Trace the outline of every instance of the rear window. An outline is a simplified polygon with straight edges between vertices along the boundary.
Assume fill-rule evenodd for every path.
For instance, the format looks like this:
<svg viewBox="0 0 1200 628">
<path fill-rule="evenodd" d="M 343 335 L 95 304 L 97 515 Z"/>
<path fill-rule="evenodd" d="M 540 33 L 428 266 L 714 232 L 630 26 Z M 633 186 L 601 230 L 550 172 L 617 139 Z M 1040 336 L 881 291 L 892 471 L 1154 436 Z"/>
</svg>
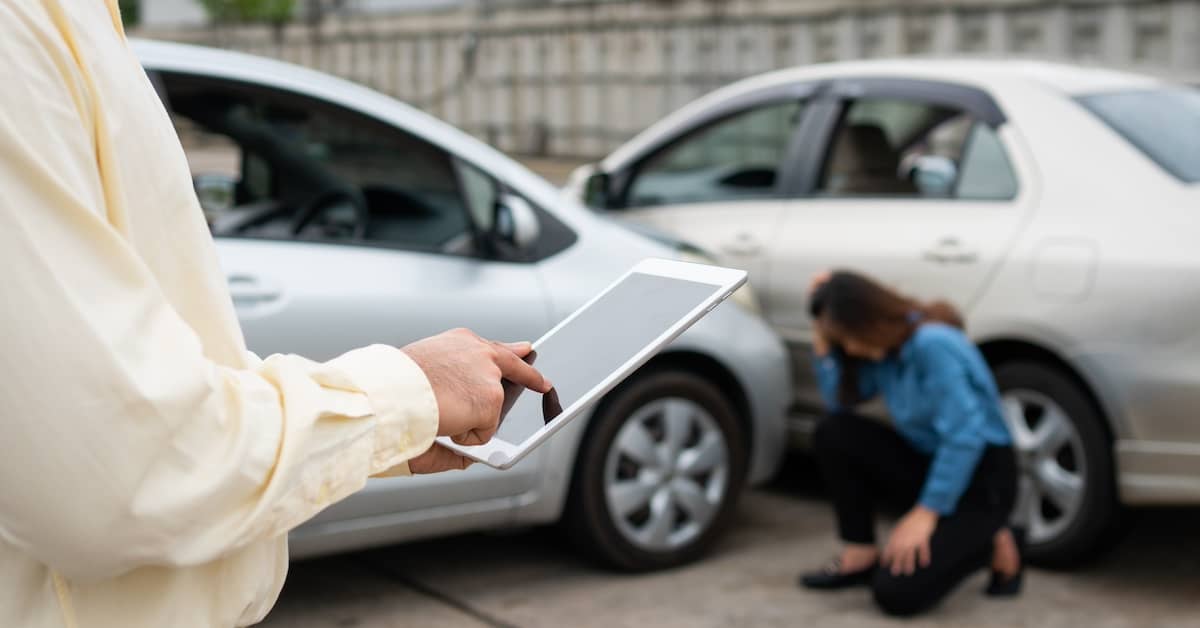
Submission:
<svg viewBox="0 0 1200 628">
<path fill-rule="evenodd" d="M 1170 87 L 1087 95 L 1076 98 L 1080 103 L 1161 167 L 1186 183 L 1200 183 L 1200 90 L 1183 87 Z"/>
</svg>

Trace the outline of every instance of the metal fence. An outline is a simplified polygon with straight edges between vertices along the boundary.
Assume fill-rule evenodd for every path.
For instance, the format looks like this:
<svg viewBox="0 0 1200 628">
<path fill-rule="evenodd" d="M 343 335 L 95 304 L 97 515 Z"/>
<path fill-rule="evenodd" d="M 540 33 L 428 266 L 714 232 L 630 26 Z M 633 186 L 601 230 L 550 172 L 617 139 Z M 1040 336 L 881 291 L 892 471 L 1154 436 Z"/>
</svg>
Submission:
<svg viewBox="0 0 1200 628">
<path fill-rule="evenodd" d="M 904 55 L 1000 55 L 1070 60 L 1130 68 L 1190 80 L 1200 75 L 1200 0 L 1034 2 L 1011 0 L 841 0 L 645 0 L 489 10 L 486 4 L 446 11 L 394 16 L 359 14 L 338 15 L 315 26 L 298 24 L 276 29 L 244 26 L 144 32 L 139 35 L 233 48 L 305 65 L 361 82 L 426 110 L 507 151 L 532 155 L 589 157 L 604 154 L 648 124 L 697 97 L 731 81 L 776 68 L 838 60 Z"/>
</svg>

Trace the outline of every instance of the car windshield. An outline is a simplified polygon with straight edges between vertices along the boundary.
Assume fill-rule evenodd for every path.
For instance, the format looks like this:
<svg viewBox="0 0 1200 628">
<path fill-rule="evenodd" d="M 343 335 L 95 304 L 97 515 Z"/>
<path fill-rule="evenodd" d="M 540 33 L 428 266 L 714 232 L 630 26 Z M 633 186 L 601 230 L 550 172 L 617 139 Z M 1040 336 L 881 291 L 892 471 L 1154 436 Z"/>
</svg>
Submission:
<svg viewBox="0 0 1200 628">
<path fill-rule="evenodd" d="M 1160 88 L 1103 93 L 1082 96 L 1077 98 L 1080 103 L 1162 168 L 1187 183 L 1200 183 L 1200 90 L 1184 87 L 1166 87 Z"/>
</svg>

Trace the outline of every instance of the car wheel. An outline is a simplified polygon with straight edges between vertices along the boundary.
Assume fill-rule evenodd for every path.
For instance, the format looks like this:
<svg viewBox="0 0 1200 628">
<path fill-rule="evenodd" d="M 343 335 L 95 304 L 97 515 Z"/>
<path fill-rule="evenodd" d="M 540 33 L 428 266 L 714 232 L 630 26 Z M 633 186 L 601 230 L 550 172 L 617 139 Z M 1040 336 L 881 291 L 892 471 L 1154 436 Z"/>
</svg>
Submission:
<svg viewBox="0 0 1200 628">
<path fill-rule="evenodd" d="M 1078 384 L 1059 370 L 1034 362 L 1013 362 L 1000 365 L 996 371 L 1005 417 L 1013 437 L 1019 468 L 1018 493 L 1012 521 L 1027 530 L 1028 557 L 1031 562 L 1061 566 L 1077 563 L 1092 556 L 1109 538 L 1119 513 L 1115 497 L 1112 447 L 1098 410 Z"/>
<path fill-rule="evenodd" d="M 575 543 L 609 566 L 632 571 L 659 569 L 687 563 L 704 554 L 728 523 L 743 486 L 746 467 L 746 438 L 732 408 L 716 386 L 702 378 L 685 372 L 663 371 L 641 375 L 617 388 L 599 407 L 579 448 L 564 522 Z"/>
</svg>

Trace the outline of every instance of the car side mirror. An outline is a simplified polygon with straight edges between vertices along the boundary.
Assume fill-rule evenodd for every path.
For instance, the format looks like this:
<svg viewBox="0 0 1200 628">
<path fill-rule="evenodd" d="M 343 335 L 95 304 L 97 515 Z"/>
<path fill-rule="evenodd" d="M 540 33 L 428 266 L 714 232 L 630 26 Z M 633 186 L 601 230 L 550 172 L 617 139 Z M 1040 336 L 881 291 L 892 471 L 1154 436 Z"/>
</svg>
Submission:
<svg viewBox="0 0 1200 628">
<path fill-rule="evenodd" d="M 493 230 L 498 239 L 512 246 L 520 251 L 525 251 L 535 245 L 540 235 L 540 222 L 532 206 L 522 197 L 507 193 L 502 195 L 497 202 L 495 220 Z"/>
<path fill-rule="evenodd" d="M 235 206 L 237 178 L 223 174 L 201 174 L 194 177 L 193 182 L 196 195 L 203 210 L 210 224 L 220 216 L 230 210 Z"/>
<path fill-rule="evenodd" d="M 946 157 L 938 155 L 923 155 L 916 160 L 912 172 L 912 180 L 922 195 L 926 197 L 951 197 L 958 175 L 958 167 L 954 161 Z"/>
<path fill-rule="evenodd" d="M 590 208 L 598 210 L 608 209 L 609 205 L 609 191 L 610 177 L 607 173 L 598 171 L 591 174 L 586 180 L 583 187 L 583 203 Z"/>
</svg>

